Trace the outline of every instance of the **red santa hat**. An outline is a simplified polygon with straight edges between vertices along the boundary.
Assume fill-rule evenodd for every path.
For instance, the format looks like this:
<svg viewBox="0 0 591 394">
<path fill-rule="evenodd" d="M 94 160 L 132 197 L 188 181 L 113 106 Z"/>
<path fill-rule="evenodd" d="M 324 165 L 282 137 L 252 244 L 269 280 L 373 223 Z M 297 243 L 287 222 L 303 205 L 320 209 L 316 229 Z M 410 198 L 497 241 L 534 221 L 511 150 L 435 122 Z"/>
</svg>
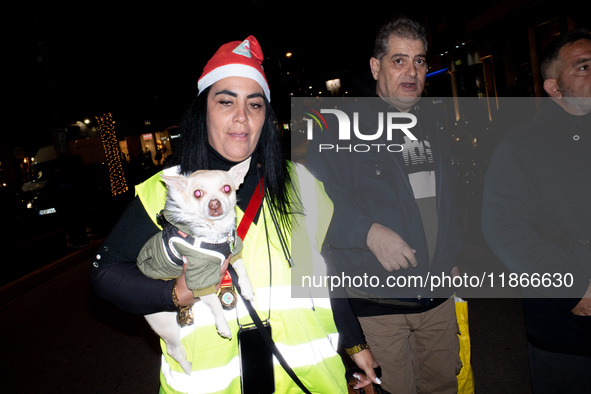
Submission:
<svg viewBox="0 0 591 394">
<path fill-rule="evenodd" d="M 260 46 L 257 39 L 251 35 L 243 41 L 235 41 L 222 45 L 205 66 L 202 74 L 198 81 L 198 86 L 199 94 L 204 90 L 216 82 L 227 77 L 246 77 L 255 80 L 263 89 L 266 97 L 270 102 L 270 92 L 269 88 L 262 65 L 264 57 Z"/>
</svg>

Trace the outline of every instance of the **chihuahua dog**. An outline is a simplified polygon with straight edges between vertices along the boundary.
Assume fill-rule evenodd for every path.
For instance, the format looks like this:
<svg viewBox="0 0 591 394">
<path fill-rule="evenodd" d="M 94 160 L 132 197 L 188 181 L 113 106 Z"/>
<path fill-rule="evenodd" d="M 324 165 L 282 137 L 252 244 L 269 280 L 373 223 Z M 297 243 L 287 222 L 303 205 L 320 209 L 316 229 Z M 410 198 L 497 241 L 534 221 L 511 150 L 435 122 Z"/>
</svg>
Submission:
<svg viewBox="0 0 591 394">
<path fill-rule="evenodd" d="M 164 209 L 159 216 L 163 221 L 163 230 L 147 242 L 138 256 L 137 262 L 141 271 L 148 277 L 167 280 L 177 278 L 183 271 L 183 264 L 187 264 L 185 277 L 188 288 L 208 306 L 214 316 L 217 331 L 223 337 L 231 339 L 231 332 L 224 315 L 222 306 L 215 289 L 220 277 L 220 267 L 228 257 L 232 256 L 230 261 L 239 277 L 238 281 L 243 297 L 251 301 L 254 296 L 253 288 L 245 269 L 241 256 L 242 242 L 236 234 L 236 191 L 249 170 L 250 158 L 227 171 L 211 170 L 199 170 L 188 176 L 178 175 L 165 170 L 162 177 L 167 186 L 167 198 Z M 167 353 L 179 363 L 188 375 L 191 370 L 191 363 L 187 360 L 186 353 L 180 342 L 180 322 L 176 312 L 161 312 L 144 316 L 152 328 L 167 344 Z"/>
</svg>

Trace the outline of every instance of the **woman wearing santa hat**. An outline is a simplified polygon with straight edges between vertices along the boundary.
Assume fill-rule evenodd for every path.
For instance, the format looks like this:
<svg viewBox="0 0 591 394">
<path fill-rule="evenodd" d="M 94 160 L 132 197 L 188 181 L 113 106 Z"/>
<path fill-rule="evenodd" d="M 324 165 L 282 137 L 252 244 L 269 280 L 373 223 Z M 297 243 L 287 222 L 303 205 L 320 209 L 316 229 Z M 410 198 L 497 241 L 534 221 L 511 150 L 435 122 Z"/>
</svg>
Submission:
<svg viewBox="0 0 591 394">
<path fill-rule="evenodd" d="M 181 330 L 181 341 L 193 366 L 189 375 L 166 352 L 166 344 L 162 342 L 161 392 L 222 393 L 254 392 L 259 393 L 286 392 L 347 393 L 344 367 L 336 349 L 336 331 L 328 299 L 291 297 L 292 261 L 290 250 L 291 234 L 299 228 L 297 219 L 306 208 L 291 203 L 310 199 L 292 195 L 302 181 L 313 185 L 315 212 L 321 212 L 315 219 L 319 237 L 323 237 L 332 213 L 332 205 L 320 185 L 302 168 L 284 159 L 275 117 L 270 106 L 270 90 L 262 67 L 263 53 L 255 37 L 250 36 L 243 41 L 234 41 L 221 46 L 206 65 L 198 82 L 198 95 L 182 122 L 181 146 L 172 163 L 182 175 L 201 169 L 225 170 L 251 157 L 250 169 L 238 191 L 237 217 L 239 234 L 244 242 L 243 259 L 256 293 L 252 312 L 240 299 L 237 306 L 224 312 L 232 330 L 232 340 L 221 337 L 217 332 L 211 315 L 186 286 L 183 274 L 176 282 L 148 279 L 137 269 L 136 258 L 145 242 L 160 230 L 156 217 L 164 205 L 166 190 L 157 174 L 136 187 L 136 196 L 99 249 L 92 264 L 91 277 L 95 293 L 126 311 L 138 314 L 148 314 L 163 311 L 182 311 L 192 316 Z M 232 291 L 231 282 L 224 278 L 220 286 Z M 264 331 L 269 333 L 275 344 L 266 342 Z M 226 263 L 222 268 L 221 277 L 225 274 Z M 262 324 L 252 325 L 260 318 Z"/>
</svg>

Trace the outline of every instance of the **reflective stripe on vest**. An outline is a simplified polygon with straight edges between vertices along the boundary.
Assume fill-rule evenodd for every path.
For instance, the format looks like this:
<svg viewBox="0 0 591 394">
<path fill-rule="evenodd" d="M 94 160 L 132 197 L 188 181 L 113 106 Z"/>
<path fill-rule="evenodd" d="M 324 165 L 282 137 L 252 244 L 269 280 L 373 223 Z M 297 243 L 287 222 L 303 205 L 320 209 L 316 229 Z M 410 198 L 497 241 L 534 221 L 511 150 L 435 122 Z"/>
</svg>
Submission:
<svg viewBox="0 0 591 394">
<path fill-rule="evenodd" d="M 243 256 L 246 268 L 255 289 L 255 307 L 262 320 L 270 317 L 273 338 L 285 358 L 305 385 L 314 393 L 347 393 L 345 371 L 340 356 L 336 352 L 336 331 L 328 298 L 297 298 L 292 295 L 292 273 L 282 251 L 280 242 L 269 213 L 269 207 L 264 199 L 262 213 L 257 222 L 252 224 L 244 242 Z M 190 376 L 184 373 L 180 367 L 166 352 L 165 342 L 160 341 L 163 352 L 161 374 L 161 392 L 220 393 L 240 393 L 240 364 L 237 339 L 238 323 L 247 324 L 252 321 L 241 302 L 233 311 L 224 311 L 232 333 L 231 341 L 218 335 L 211 311 L 200 301 L 193 306 L 196 323 L 181 330 L 181 340 L 191 362 L 193 371 Z M 313 243 L 320 246 L 332 213 L 332 204 L 317 181 L 320 191 L 316 196 L 317 207 L 308 210 L 307 222 L 297 224 L 308 228 L 308 233 L 314 233 L 313 241 L 307 243 L 309 248 Z M 157 174 L 136 188 L 136 192 L 150 216 L 155 220 L 155 216 L 163 207 L 167 190 Z M 276 393 L 297 393 L 302 392 L 276 362 L 275 375 Z M 267 223 L 272 266 L 270 271 L 265 226 L 265 219 Z M 290 166 L 293 182 L 297 181 L 301 168 L 295 173 L 294 166 Z M 318 214 L 316 231 L 311 231 L 315 217 L 314 213 Z M 244 213 L 237 208 L 238 222 Z M 291 247 L 291 239 L 287 236 L 288 247 Z"/>
</svg>

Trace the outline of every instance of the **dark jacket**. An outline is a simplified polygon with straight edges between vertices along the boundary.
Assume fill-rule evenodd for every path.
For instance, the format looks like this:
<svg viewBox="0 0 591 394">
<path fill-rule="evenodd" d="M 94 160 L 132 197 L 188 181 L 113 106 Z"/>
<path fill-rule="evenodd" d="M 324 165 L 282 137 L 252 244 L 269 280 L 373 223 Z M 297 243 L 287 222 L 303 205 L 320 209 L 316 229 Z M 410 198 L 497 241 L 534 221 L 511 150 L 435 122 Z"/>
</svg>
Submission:
<svg viewBox="0 0 591 394">
<path fill-rule="evenodd" d="M 450 151 L 443 113 L 428 99 L 422 99 L 411 112 L 417 117 L 418 124 L 410 131 L 420 139 L 425 138 L 430 142 L 435 164 L 438 220 L 437 248 L 430 264 L 427 243 L 420 213 L 406 172 L 402 154 L 389 152 L 384 147 L 378 151 L 359 153 L 333 150 L 318 152 L 318 144 L 361 144 L 382 143 L 386 145 L 402 142 L 402 132 L 396 130 L 391 141 L 382 140 L 372 142 L 355 140 L 339 141 L 333 133 L 339 126 L 328 124 L 328 133 L 316 133 L 309 146 L 306 158 L 306 166 L 315 177 L 323 182 L 326 190 L 334 205 L 334 214 L 322 251 L 331 275 L 363 275 L 380 277 L 382 285 L 388 276 L 419 276 L 426 277 L 429 272 L 449 274 L 461 251 L 463 238 L 455 200 L 457 171 Z M 336 289 L 333 295 L 334 312 L 339 330 L 351 323 L 351 316 L 345 316 L 340 324 L 339 306 L 342 302 L 335 299 L 348 296 L 357 317 L 385 314 L 422 312 L 440 304 L 442 300 L 430 301 L 433 296 L 427 289 L 419 288 L 394 289 L 387 286 L 358 288 L 353 289 Z M 397 232 L 412 248 L 416 249 L 417 267 L 387 273 L 367 246 L 367 234 L 373 223 L 379 223 Z M 375 115 L 378 111 L 391 112 L 401 112 L 378 99 L 382 107 L 370 109 L 374 116 L 360 116 L 360 129 L 369 130 L 377 126 L 370 119 L 378 119 Z M 445 299 L 452 294 L 437 295 Z M 362 107 L 365 100 L 360 100 Z"/>
<path fill-rule="evenodd" d="M 591 317 L 577 317 L 570 312 L 586 291 L 591 277 L 591 249 L 584 244 L 591 239 L 591 116 L 574 116 L 569 114 L 552 101 L 544 104 L 532 120 L 507 136 L 495 150 L 486 177 L 483 204 L 483 233 L 493 252 L 513 273 L 536 275 L 550 274 L 573 275 L 573 286 L 543 287 L 524 289 L 526 322 L 529 339 L 536 346 L 556 352 L 591 355 Z"/>
</svg>

